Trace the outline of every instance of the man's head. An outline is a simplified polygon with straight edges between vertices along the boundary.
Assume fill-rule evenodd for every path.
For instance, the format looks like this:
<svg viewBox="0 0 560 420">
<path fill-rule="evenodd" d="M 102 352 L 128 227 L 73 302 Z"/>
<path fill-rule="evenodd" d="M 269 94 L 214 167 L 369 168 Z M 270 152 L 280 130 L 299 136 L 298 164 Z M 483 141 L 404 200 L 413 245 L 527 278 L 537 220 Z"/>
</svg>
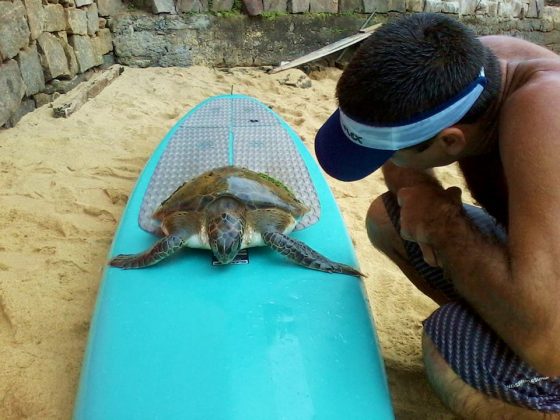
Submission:
<svg viewBox="0 0 560 420">
<path fill-rule="evenodd" d="M 344 71 L 338 83 L 336 92 L 340 108 L 319 131 L 316 141 L 316 151 L 320 162 L 328 173 L 343 180 L 357 180 L 371 173 L 398 150 L 408 153 L 427 153 L 430 149 L 419 151 L 417 145 L 429 140 L 433 142 L 443 130 L 459 123 L 468 124 L 474 122 L 483 115 L 495 98 L 500 87 L 499 65 L 492 53 L 480 43 L 472 31 L 452 18 L 436 14 L 414 14 L 386 24 L 364 41 Z"/>
</svg>

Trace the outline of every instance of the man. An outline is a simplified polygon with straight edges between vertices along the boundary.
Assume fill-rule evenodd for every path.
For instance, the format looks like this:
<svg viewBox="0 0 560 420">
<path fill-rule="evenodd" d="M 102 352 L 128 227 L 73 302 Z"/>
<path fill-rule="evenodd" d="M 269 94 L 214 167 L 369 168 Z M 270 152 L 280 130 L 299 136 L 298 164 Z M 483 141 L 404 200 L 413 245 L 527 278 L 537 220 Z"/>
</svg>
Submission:
<svg viewBox="0 0 560 420">
<path fill-rule="evenodd" d="M 386 24 L 363 43 L 343 73 L 337 86 L 339 108 L 317 133 L 315 149 L 320 164 L 329 175 L 348 182 L 364 178 L 381 166 L 389 191 L 372 202 L 365 221 L 372 244 L 389 256 L 418 288 L 441 305 L 424 323 L 423 352 L 427 375 L 436 392 L 451 410 L 466 418 L 527 418 L 560 417 L 560 196 L 560 59 L 553 52 L 519 39 L 497 36 L 477 38 L 469 29 L 445 15 L 417 14 Z M 473 197 L 483 208 L 461 204 L 459 187 L 444 190 L 429 168 L 445 165 L 458 162 Z"/>
</svg>

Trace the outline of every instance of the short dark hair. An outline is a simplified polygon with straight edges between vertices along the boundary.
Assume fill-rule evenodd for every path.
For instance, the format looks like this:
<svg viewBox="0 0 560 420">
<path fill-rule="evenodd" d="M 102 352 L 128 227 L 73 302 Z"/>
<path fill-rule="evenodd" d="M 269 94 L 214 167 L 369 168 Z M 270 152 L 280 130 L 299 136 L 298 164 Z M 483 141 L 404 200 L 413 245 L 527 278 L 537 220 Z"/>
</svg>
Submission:
<svg viewBox="0 0 560 420">
<path fill-rule="evenodd" d="M 386 124 L 403 122 L 437 107 L 459 93 L 475 80 L 483 66 L 488 82 L 485 89 L 477 101 L 460 122 L 467 123 L 473 122 L 485 112 L 497 96 L 500 89 L 501 79 L 498 60 L 488 48 L 483 45 L 469 28 L 456 20 L 445 15 L 430 13 L 419 13 L 400 18 L 384 25 L 363 42 L 341 75 L 336 92 L 340 108 L 348 115 L 365 123 Z"/>
</svg>

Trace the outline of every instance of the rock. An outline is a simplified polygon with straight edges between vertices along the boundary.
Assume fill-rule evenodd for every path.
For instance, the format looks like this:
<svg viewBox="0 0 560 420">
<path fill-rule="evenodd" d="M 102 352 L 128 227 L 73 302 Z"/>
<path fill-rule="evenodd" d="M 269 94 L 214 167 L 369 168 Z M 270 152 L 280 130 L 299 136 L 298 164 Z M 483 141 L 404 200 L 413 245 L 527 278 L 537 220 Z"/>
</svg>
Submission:
<svg viewBox="0 0 560 420">
<path fill-rule="evenodd" d="M 359 12 L 359 13 L 363 12 L 363 5 L 362 0 L 339 0 L 339 13 L 350 12 Z"/>
<path fill-rule="evenodd" d="M 424 10 L 425 0 L 407 0 L 406 3 L 406 10 L 410 12 L 423 12 Z"/>
<path fill-rule="evenodd" d="M 208 11 L 208 0 L 178 0 L 176 4 L 177 13 L 195 13 L 204 12 Z"/>
<path fill-rule="evenodd" d="M 97 37 L 92 37 L 91 40 L 93 48 L 95 59 L 95 66 L 99 66 L 103 64 L 103 57 L 104 53 L 102 52 L 104 49 L 103 42 L 101 38 Z"/>
<path fill-rule="evenodd" d="M 98 13 L 97 5 L 95 3 L 85 8 L 86 12 L 87 20 L 87 32 L 89 36 L 93 35 L 100 29 L 99 22 L 100 19 Z"/>
<path fill-rule="evenodd" d="M 88 35 L 88 25 L 87 12 L 83 10 L 74 8 L 68 8 L 64 9 L 66 18 L 66 30 L 69 34 Z"/>
<path fill-rule="evenodd" d="M 20 49 L 28 45 L 30 37 L 30 33 L 26 18 L 26 11 L 20 0 L 15 0 L 13 3 L 9 1 L 0 1 L 0 62 L 7 60 L 16 56 Z"/>
<path fill-rule="evenodd" d="M 56 32 L 55 34 L 58 38 L 62 40 L 66 43 L 68 43 L 68 39 L 66 31 L 58 31 L 60 32 Z"/>
<path fill-rule="evenodd" d="M 98 10 L 99 15 L 105 17 L 114 15 L 120 11 L 124 8 L 123 4 L 121 0 L 97 0 L 97 4 Z"/>
<path fill-rule="evenodd" d="M 544 44 L 547 45 L 556 45 L 560 44 L 560 31 L 552 31 L 550 32 L 544 33 Z"/>
<path fill-rule="evenodd" d="M 66 28 L 66 20 L 65 16 L 64 9 L 60 4 L 49 4 L 44 7 L 45 15 L 44 30 L 47 32 L 51 32 L 64 31 Z"/>
<path fill-rule="evenodd" d="M 100 55 L 104 55 L 112 51 L 113 51 L 113 47 L 111 31 L 107 28 L 100 30 L 95 38 L 92 37 L 92 41 L 96 38 L 98 44 L 99 50 Z"/>
<path fill-rule="evenodd" d="M 530 0 L 528 9 L 526 17 L 531 18 L 539 18 L 541 15 L 544 9 L 545 3 L 544 5 L 544 0 Z"/>
<path fill-rule="evenodd" d="M 31 96 L 41 91 L 45 88 L 45 81 L 42 66 L 36 45 L 33 45 L 28 48 L 20 51 L 17 57 L 17 59 L 22 77 L 26 87 L 26 95 Z"/>
<path fill-rule="evenodd" d="M 97 60 L 94 51 L 92 43 L 89 37 L 85 36 L 77 35 L 73 35 L 69 37 L 69 43 L 73 48 L 78 62 L 79 68 L 82 73 L 89 69 L 93 67 L 97 64 Z"/>
<path fill-rule="evenodd" d="M 56 93 L 60 94 L 64 94 L 72 90 L 82 82 L 86 80 L 86 73 L 82 73 L 77 75 L 71 79 L 67 80 L 62 80 L 54 79 L 50 82 L 48 84 L 46 88 L 44 93 L 52 95 Z"/>
<path fill-rule="evenodd" d="M 75 3 L 76 7 L 81 7 L 88 6 L 94 4 L 93 0 L 75 0 Z"/>
<path fill-rule="evenodd" d="M 488 16 L 493 17 L 497 16 L 498 12 L 498 2 L 494 1 L 490 1 L 487 3 L 486 14 Z M 514 13 L 513 8 L 513 2 L 512 5 L 512 13 Z M 521 4 L 521 2 L 518 3 Z"/>
<path fill-rule="evenodd" d="M 7 128 L 12 128 L 20 121 L 22 117 L 31 112 L 35 110 L 35 103 L 33 99 L 26 99 L 21 102 L 20 106 L 17 108 L 9 119 L 5 124 Z"/>
<path fill-rule="evenodd" d="M 115 60 L 114 54 L 110 53 L 103 56 L 103 63 L 101 67 L 104 70 L 112 66 L 116 63 Z"/>
<path fill-rule="evenodd" d="M 443 13 L 452 14 L 457 14 L 459 13 L 460 7 L 459 2 L 453 1 L 444 1 L 442 5 L 442 11 Z"/>
<path fill-rule="evenodd" d="M 387 13 L 388 9 L 387 8 L 388 2 L 384 0 L 363 0 L 364 2 L 364 11 L 367 13 L 371 13 L 375 12 L 380 13 Z"/>
<path fill-rule="evenodd" d="M 174 0 L 150 0 L 152 12 L 155 14 L 160 14 L 164 13 L 171 14 L 176 14 L 177 12 L 175 8 L 175 5 Z"/>
<path fill-rule="evenodd" d="M 41 0 L 24 0 L 24 4 L 27 11 L 28 22 L 32 40 L 36 40 L 44 30 L 44 26 L 45 14 Z"/>
<path fill-rule="evenodd" d="M 0 126 L 4 125 L 18 108 L 25 93 L 25 85 L 20 72 L 18 64 L 15 60 L 9 60 L 0 66 Z"/>
<path fill-rule="evenodd" d="M 212 3 L 212 11 L 215 12 L 225 12 L 229 10 L 233 7 L 233 0 L 213 0 Z M 287 0 L 283 0 L 284 2 Z M 283 10 L 286 11 L 286 9 Z"/>
<path fill-rule="evenodd" d="M 100 17 L 99 17 L 98 21 L 99 29 L 103 29 L 107 27 L 107 19 Z"/>
<path fill-rule="evenodd" d="M 288 11 L 291 13 L 305 13 L 309 12 L 309 1 L 311 0 L 288 0 Z"/>
<path fill-rule="evenodd" d="M 512 15 L 513 10 L 512 8 L 512 4 L 510 3 L 499 2 L 498 4 L 497 11 L 498 16 L 500 16 L 506 18 L 510 18 Z"/>
<path fill-rule="evenodd" d="M 338 13 L 338 0 L 310 0 L 310 13 Z"/>
<path fill-rule="evenodd" d="M 460 14 L 463 15 L 474 15 L 475 11 L 481 0 L 461 0 L 460 5 Z"/>
<path fill-rule="evenodd" d="M 288 70 L 285 74 L 278 78 L 279 84 L 289 86 L 300 88 L 304 89 L 312 87 L 312 82 L 310 78 L 306 74 L 299 70 Z"/>
<path fill-rule="evenodd" d="M 40 93 L 33 95 L 33 100 L 34 98 L 36 108 L 38 108 L 51 102 L 52 100 L 52 95 L 45 93 Z"/>
<path fill-rule="evenodd" d="M 65 53 L 68 63 L 69 72 L 69 76 L 72 77 L 76 76 L 80 71 L 79 64 L 78 64 L 76 55 L 73 49 L 69 44 L 67 38 L 61 39 L 61 43 Z"/>
<path fill-rule="evenodd" d="M 406 0 L 388 0 L 388 2 L 387 7 L 388 11 L 403 12 L 403 14 L 406 10 Z"/>
<path fill-rule="evenodd" d="M 37 39 L 42 64 L 47 81 L 57 77 L 69 77 L 70 73 L 66 56 L 61 41 L 51 33 L 45 32 Z"/>
<path fill-rule="evenodd" d="M 515 18 L 523 18 L 525 14 L 524 5 L 524 3 L 520 0 L 514 0 L 512 3 L 512 16 Z M 557 9 L 559 8 L 555 7 L 551 9 Z"/>
<path fill-rule="evenodd" d="M 442 12 L 443 6 L 443 2 L 439 0 L 427 0 L 426 3 L 425 8 L 425 12 L 438 13 Z"/>
<path fill-rule="evenodd" d="M 262 14 L 264 10 L 263 0 L 242 0 L 245 11 L 249 16 L 257 16 Z M 290 0 L 288 0 L 289 4 Z"/>
<path fill-rule="evenodd" d="M 182 37 L 172 35 L 160 36 L 150 31 L 126 31 L 122 33 L 113 32 L 113 42 L 116 55 L 120 63 L 134 67 L 167 66 L 187 67 L 192 65 L 192 58 L 188 40 Z"/>
</svg>

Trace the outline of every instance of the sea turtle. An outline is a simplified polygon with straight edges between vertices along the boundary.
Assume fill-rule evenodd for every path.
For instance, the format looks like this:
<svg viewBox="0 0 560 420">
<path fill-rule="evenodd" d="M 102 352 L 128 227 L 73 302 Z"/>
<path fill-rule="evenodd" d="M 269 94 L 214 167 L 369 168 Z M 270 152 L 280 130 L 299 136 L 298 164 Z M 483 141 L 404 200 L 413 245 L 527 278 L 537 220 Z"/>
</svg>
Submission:
<svg viewBox="0 0 560 420">
<path fill-rule="evenodd" d="M 118 255 L 110 261 L 110 265 L 126 269 L 147 267 L 155 264 L 184 247 L 211 249 L 217 260 L 224 265 L 230 263 L 242 248 L 267 245 L 296 263 L 309 268 L 327 272 L 334 272 L 358 276 L 362 273 L 347 265 L 334 262 L 313 250 L 302 242 L 287 236 L 294 228 L 298 220 L 309 211 L 281 182 L 265 174 L 234 166 L 227 166 L 208 171 L 182 185 L 156 209 L 153 217 L 161 222 L 161 230 L 164 235 L 153 247 L 142 253 L 130 255 Z"/>
</svg>

